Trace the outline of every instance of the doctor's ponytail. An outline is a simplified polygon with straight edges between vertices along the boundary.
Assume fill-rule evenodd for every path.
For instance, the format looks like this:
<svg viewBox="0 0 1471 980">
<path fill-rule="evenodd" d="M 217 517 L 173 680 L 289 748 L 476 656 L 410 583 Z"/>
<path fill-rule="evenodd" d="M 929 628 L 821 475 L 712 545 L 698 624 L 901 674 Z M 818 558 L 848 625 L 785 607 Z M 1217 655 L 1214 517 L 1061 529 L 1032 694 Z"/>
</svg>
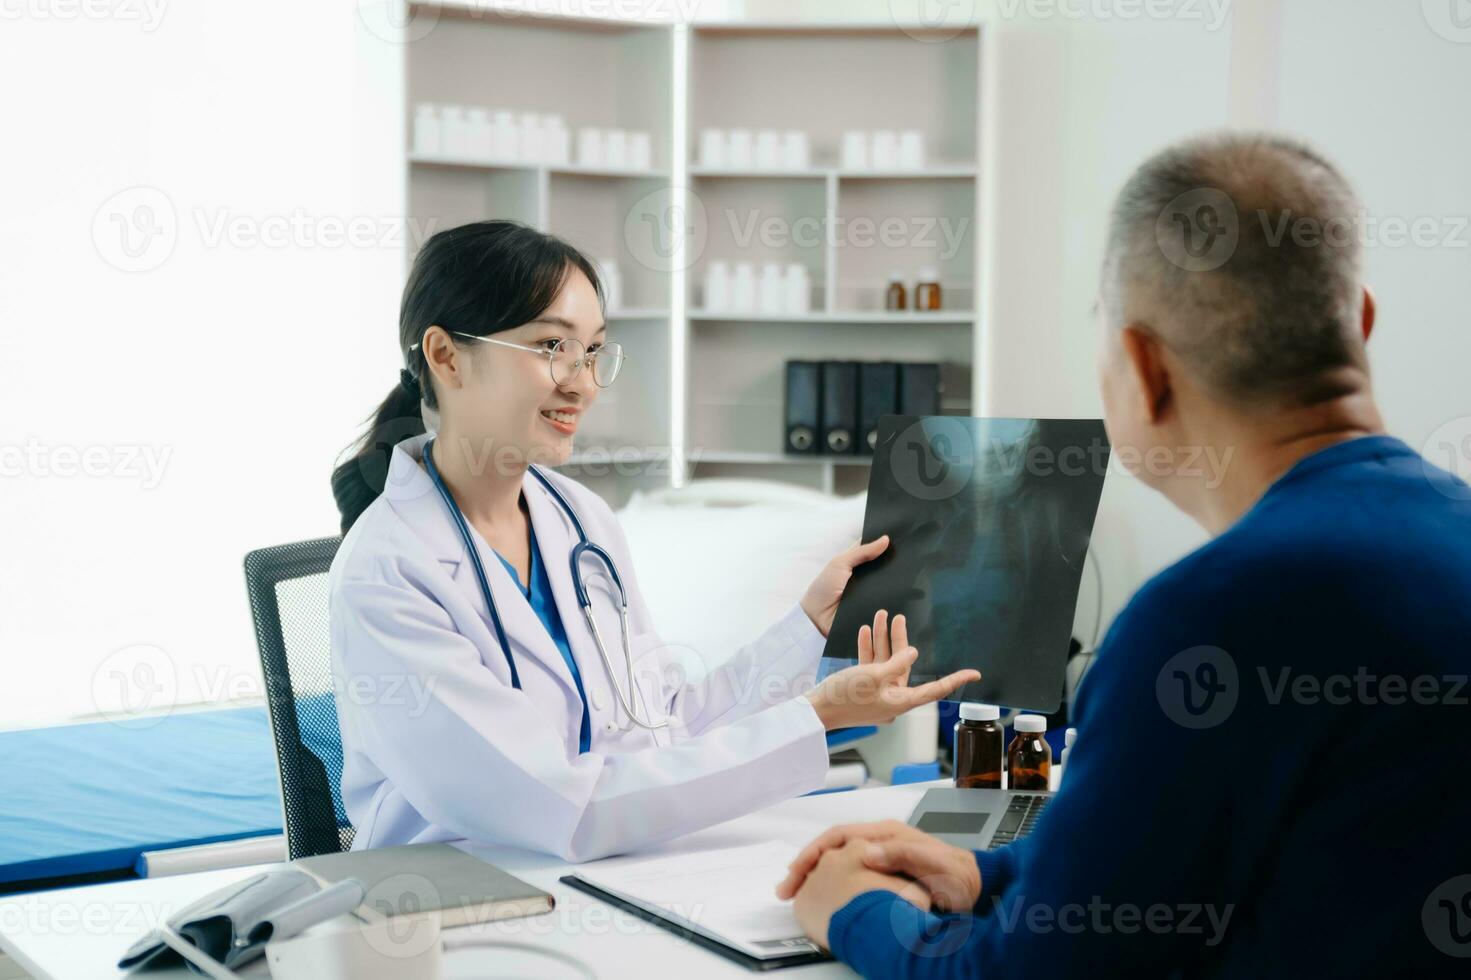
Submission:
<svg viewBox="0 0 1471 980">
<path fill-rule="evenodd" d="M 554 302 L 572 268 L 582 271 L 602 299 L 602 284 L 592 263 L 568 243 L 516 222 L 496 220 L 471 223 L 430 236 L 416 257 L 404 289 L 399 318 L 399 344 L 404 366 L 399 379 L 370 418 L 365 432 L 348 450 L 349 456 L 332 471 L 331 483 L 344 535 L 383 490 L 394 445 L 426 431 L 422 409 L 438 410 L 437 396 L 419 344 L 430 326 L 482 336 L 523 325 L 538 317 Z"/>
</svg>

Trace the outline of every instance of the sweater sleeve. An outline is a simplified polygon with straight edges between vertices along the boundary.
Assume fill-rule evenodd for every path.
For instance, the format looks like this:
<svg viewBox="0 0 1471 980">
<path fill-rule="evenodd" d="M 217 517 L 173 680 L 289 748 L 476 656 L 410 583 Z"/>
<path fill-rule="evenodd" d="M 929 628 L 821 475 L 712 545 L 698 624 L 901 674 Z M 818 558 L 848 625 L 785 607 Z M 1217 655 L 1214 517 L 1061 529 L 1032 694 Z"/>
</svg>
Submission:
<svg viewBox="0 0 1471 980">
<path fill-rule="evenodd" d="M 885 891 L 865 892 L 836 913 L 829 926 L 829 943 L 836 956 L 867 977 L 934 978 L 1089 975 L 1102 962 L 1116 975 L 1161 974 L 1184 968 L 1222 941 L 1234 907 L 1223 895 L 1230 844 L 1225 822 L 1232 809 L 1229 795 L 1244 753 L 1230 721 L 1199 729 L 1182 725 L 1167 692 L 1174 655 L 1193 646 L 1177 634 L 1181 617 L 1157 613 L 1153 602 L 1135 603 L 1118 619 L 1079 695 L 1075 720 L 1079 731 L 1064 784 L 1031 835 L 1016 844 L 976 855 L 984 890 L 973 914 L 936 916 Z M 1180 793 L 1165 775 L 1188 769 L 1210 774 Z"/>
<path fill-rule="evenodd" d="M 1003 894 L 1016 877 L 1019 857 L 1018 849 L 1024 843 L 1025 837 L 1023 841 L 992 850 L 975 852 L 977 864 L 981 880 L 981 891 L 974 911 L 979 912 L 993 896 Z"/>
</svg>

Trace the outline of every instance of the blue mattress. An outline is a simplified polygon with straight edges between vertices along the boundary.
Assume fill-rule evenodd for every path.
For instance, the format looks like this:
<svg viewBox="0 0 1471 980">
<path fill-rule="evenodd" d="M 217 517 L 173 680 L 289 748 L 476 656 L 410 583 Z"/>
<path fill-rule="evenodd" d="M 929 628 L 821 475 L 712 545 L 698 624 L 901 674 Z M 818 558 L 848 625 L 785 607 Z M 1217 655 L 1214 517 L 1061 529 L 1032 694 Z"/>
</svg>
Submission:
<svg viewBox="0 0 1471 980">
<path fill-rule="evenodd" d="M 0 733 L 0 883 L 131 870 L 145 851 L 282 833 L 281 810 L 274 752 L 264 707 L 175 714 L 149 725 L 98 723 Z"/>
<path fill-rule="evenodd" d="M 0 733 L 0 884 L 133 871 L 143 852 L 282 833 L 280 796 L 273 745 L 265 707 L 180 713 L 145 723 L 96 723 Z M 342 756 L 331 694 L 298 700 L 298 723 L 308 746 L 333 774 L 341 772 Z M 834 747 L 877 731 L 870 727 L 828 733 L 829 745 Z M 340 797 L 333 789 L 339 826 L 347 824 Z"/>
</svg>

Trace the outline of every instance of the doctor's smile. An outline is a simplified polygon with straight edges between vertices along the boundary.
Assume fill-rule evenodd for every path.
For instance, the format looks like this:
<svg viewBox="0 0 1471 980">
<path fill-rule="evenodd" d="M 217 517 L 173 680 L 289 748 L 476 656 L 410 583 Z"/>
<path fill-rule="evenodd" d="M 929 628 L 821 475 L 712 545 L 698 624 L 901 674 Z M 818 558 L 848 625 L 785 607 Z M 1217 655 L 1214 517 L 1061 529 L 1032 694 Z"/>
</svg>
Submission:
<svg viewBox="0 0 1471 980">
<path fill-rule="evenodd" d="M 344 761 L 342 795 L 358 848 L 461 839 L 522 847 L 577 861 L 634 850 L 821 788 L 828 770 L 827 730 L 886 723 L 912 708 L 940 700 L 980 674 L 970 669 L 912 687 L 908 678 L 916 656 L 903 618 L 878 609 L 857 633 L 853 666 L 817 680 L 819 662 L 852 571 L 888 549 L 887 536 L 849 547 L 827 562 L 800 600 L 738 651 L 697 651 L 714 669 L 692 670 L 658 637 L 618 521 L 603 498 L 550 468 L 568 461 L 576 433 L 633 352 L 610 338 L 598 269 L 562 240 L 510 221 L 483 221 L 441 232 L 428 240 L 413 263 L 400 308 L 399 348 L 404 368 L 353 452 L 332 475 L 344 536 L 330 573 L 331 652 L 336 676 L 383 673 L 438 679 L 413 717 L 395 703 L 339 701 Z"/>
<path fill-rule="evenodd" d="M 542 416 L 548 420 L 551 425 L 559 431 L 567 435 L 575 434 L 578 409 L 574 408 L 563 408 L 561 409 L 551 409 L 543 410 Z"/>
</svg>

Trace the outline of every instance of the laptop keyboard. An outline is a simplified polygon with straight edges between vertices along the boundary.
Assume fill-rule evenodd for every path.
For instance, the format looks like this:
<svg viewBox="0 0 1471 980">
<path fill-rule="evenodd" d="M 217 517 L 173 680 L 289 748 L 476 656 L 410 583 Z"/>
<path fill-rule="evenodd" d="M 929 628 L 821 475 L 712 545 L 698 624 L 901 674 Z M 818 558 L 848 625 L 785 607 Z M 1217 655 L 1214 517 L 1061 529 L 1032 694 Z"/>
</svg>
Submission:
<svg viewBox="0 0 1471 980">
<path fill-rule="evenodd" d="M 996 831 L 991 838 L 989 847 L 998 847 L 1012 842 L 1028 835 L 1051 798 L 1049 795 L 1016 793 L 1012 795 L 1009 805 Z"/>
</svg>

